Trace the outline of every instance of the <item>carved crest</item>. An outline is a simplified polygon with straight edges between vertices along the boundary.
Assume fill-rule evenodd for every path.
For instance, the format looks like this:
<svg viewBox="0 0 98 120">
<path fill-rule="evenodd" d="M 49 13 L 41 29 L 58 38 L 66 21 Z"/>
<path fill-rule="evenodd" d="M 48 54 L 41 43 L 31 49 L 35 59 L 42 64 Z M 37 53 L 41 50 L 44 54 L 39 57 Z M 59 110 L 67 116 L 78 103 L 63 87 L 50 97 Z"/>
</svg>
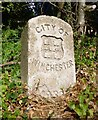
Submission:
<svg viewBox="0 0 98 120">
<path fill-rule="evenodd" d="M 41 51 L 42 56 L 46 59 L 50 59 L 54 60 L 54 59 L 58 60 L 62 59 L 62 58 L 64 54 L 63 46 L 62 45 L 62 40 L 63 42 L 62 38 L 58 38 L 54 36 L 50 36 L 44 35 L 40 38 L 42 38 L 42 42 Z"/>
</svg>

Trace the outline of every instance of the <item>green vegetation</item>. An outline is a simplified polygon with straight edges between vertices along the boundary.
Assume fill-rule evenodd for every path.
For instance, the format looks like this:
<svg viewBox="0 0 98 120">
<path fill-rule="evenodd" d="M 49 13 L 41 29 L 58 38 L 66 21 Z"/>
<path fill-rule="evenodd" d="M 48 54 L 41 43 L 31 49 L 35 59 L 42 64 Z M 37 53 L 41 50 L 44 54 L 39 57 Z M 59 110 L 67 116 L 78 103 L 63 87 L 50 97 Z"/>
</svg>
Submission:
<svg viewBox="0 0 98 120">
<path fill-rule="evenodd" d="M 22 116 L 23 114 L 21 115 L 22 109 L 24 109 L 24 108 L 27 104 L 26 99 L 27 101 L 26 90 L 24 88 L 26 87 L 22 86 L 22 84 L 18 79 L 12 80 L 10 74 L 9 75 L 8 71 L 5 71 L 4 75 L 3 73 L 2 76 L 2 80 L 0 84 L 1 84 L 0 87 L 1 90 L 2 88 L 2 95 L 1 93 L 2 101 L 2 117 L 5 119 L 9 119 L 13 118 L 13 119 L 19 116 L 20 115 Z"/>
<path fill-rule="evenodd" d="M 5 67 L 3 67 L 2 71 L 4 72 L 8 71 L 9 74 L 10 72 L 10 74 L 12 78 L 12 79 L 16 79 L 20 77 L 20 66 L 18 65 L 11 65 L 10 66 L 10 61 L 11 63 L 14 62 L 18 63 L 20 60 L 20 56 L 21 46 L 20 41 L 19 37 L 20 38 L 19 34 L 19 30 L 15 30 L 7 29 L 8 30 L 4 30 L 2 34 L 2 50 L 3 48 L 2 55 L 2 64 L 4 64 L 9 63 L 9 65 Z"/>
<path fill-rule="evenodd" d="M 78 119 L 78 120 L 83 118 L 86 119 L 91 118 L 97 120 L 98 118 L 98 112 L 97 108 L 98 104 L 98 97 L 96 83 L 95 79 L 96 75 L 97 56 L 98 54 L 97 46 L 96 44 L 98 39 L 98 35 L 95 35 L 95 32 L 98 33 L 98 3 L 93 3 L 97 5 L 97 9 L 93 11 L 88 11 L 88 13 L 85 13 L 87 18 L 85 19 L 87 24 L 88 30 L 90 30 L 90 34 L 87 30 L 87 34 L 82 34 L 79 32 L 75 32 L 78 31 L 78 27 L 77 23 L 78 15 L 78 11 L 77 7 L 79 6 L 76 2 L 68 3 L 66 2 L 63 7 L 65 9 L 61 10 L 63 8 L 58 8 L 57 3 L 51 4 L 35 2 L 35 3 L 35 7 L 33 9 L 29 6 L 34 4 L 31 3 L 33 2 L 20 2 L 22 3 L 16 2 L 17 3 L 11 2 L 4 2 L 2 5 L 2 13 L 3 17 L 2 24 L 2 65 L 0 62 L 0 67 L 2 67 L 2 73 L 0 76 L 1 79 L 0 84 L 0 118 L 9 119 L 16 119 L 21 118 L 25 120 L 34 117 L 34 119 L 40 118 L 45 117 L 43 118 L 48 118 L 50 119 L 51 117 L 58 118 L 56 117 L 63 118 L 71 118 L 74 120 Z M 37 15 L 44 14 L 50 15 L 54 15 L 56 16 L 59 11 L 62 13 L 61 18 L 70 23 L 73 28 L 74 32 L 74 40 L 75 60 L 76 70 L 77 82 L 75 86 L 72 87 L 74 88 L 69 88 L 67 92 L 64 95 L 57 99 L 50 102 L 50 101 L 40 96 L 33 95 L 28 97 L 27 94 L 27 86 L 23 83 L 21 82 L 20 67 L 21 44 L 20 40 L 23 27 L 28 20 L 29 19 Z M 91 29 L 93 29 L 92 33 Z M 1 47 L 1 43 L 0 41 L 0 45 Z M 1 52 L 0 50 L 0 54 L 1 56 Z M 91 3 L 86 3 L 89 4 Z"/>
<path fill-rule="evenodd" d="M 26 92 L 26 86 L 21 83 L 20 76 L 20 65 L 17 63 L 20 62 L 20 52 L 21 48 L 20 37 L 20 30 L 16 30 L 8 29 L 7 30 L 3 30 L 2 37 L 3 35 L 2 41 L 2 45 L 3 49 L 2 54 L 2 79 L 0 82 L 0 89 L 2 90 L 2 94 L 1 92 L 0 95 L 2 99 L 2 117 L 8 119 L 12 118 L 16 118 L 20 117 L 26 120 L 27 116 L 26 112 L 28 104 L 28 98 Z M 95 79 L 96 59 L 96 41 L 97 37 L 95 37 L 91 38 L 84 35 L 80 36 L 78 36 L 74 35 L 75 47 L 75 55 L 76 67 L 76 71 L 81 73 L 82 75 L 78 77 L 83 83 L 85 86 L 85 88 L 79 91 L 77 88 L 77 93 L 80 93 L 76 96 L 78 97 L 75 99 L 72 98 L 68 100 L 68 107 L 73 110 L 81 118 L 88 118 L 88 116 L 92 118 L 93 118 L 97 111 L 95 102 L 98 103 L 96 100 L 96 86 L 94 86 Z M 14 63 L 15 61 L 15 64 L 11 64 L 13 60 Z M 79 73 L 76 74 L 79 75 Z"/>
<path fill-rule="evenodd" d="M 91 83 L 90 85 L 87 85 L 85 89 L 81 92 L 80 93 L 78 96 L 78 101 L 77 102 L 75 101 L 69 101 L 69 107 L 75 111 L 78 115 L 79 116 L 81 117 L 79 118 L 88 118 L 89 115 L 90 118 L 94 117 L 94 111 L 96 111 L 93 105 L 94 105 L 93 101 L 94 102 L 93 100 L 95 99 L 96 89 L 95 90 L 94 86 L 91 85 Z M 91 88 L 93 87 L 93 89 Z"/>
</svg>

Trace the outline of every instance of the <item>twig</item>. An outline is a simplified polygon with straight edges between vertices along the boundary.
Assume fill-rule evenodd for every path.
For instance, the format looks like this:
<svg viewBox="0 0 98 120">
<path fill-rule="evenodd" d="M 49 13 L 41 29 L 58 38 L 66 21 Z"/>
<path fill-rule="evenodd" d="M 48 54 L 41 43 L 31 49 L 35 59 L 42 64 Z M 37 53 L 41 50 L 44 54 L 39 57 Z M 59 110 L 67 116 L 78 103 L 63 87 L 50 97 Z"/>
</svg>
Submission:
<svg viewBox="0 0 98 120">
<path fill-rule="evenodd" d="M 43 14 L 43 10 L 42 10 L 44 6 L 44 3 L 47 1 L 45 0 L 44 1 L 41 8 L 41 14 Z"/>
<path fill-rule="evenodd" d="M 61 9 L 56 5 L 50 1 L 48 0 L 49 3 L 58 9 L 59 9 L 60 12 L 62 12 L 67 15 L 67 12 L 72 13 L 74 15 L 76 14 L 71 11 L 66 11 L 65 9 Z"/>
<path fill-rule="evenodd" d="M 0 64 L 0 67 L 4 67 L 4 66 L 16 64 L 20 64 L 20 62 L 16 62 L 10 61 L 12 62 L 8 62 L 4 64 Z"/>
</svg>

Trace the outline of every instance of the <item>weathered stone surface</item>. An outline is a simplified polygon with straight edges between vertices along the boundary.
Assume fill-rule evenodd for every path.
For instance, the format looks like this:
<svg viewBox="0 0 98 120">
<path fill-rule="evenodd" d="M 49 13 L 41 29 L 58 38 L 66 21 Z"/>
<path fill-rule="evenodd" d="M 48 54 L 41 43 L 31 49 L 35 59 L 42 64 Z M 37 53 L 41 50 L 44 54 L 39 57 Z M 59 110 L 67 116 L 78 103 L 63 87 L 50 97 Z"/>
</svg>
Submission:
<svg viewBox="0 0 98 120">
<path fill-rule="evenodd" d="M 69 86 L 74 84 L 76 81 L 75 70 L 74 55 L 73 36 L 73 32 L 71 26 L 67 23 L 62 20 L 52 16 L 38 16 L 40 17 L 36 17 L 29 20 L 22 34 L 22 38 L 21 39 L 22 43 L 21 62 L 21 72 L 22 80 L 26 82 L 27 82 L 29 89 L 29 94 L 31 91 L 46 97 L 58 96 L 62 94 L 62 89 L 66 90 Z"/>
</svg>

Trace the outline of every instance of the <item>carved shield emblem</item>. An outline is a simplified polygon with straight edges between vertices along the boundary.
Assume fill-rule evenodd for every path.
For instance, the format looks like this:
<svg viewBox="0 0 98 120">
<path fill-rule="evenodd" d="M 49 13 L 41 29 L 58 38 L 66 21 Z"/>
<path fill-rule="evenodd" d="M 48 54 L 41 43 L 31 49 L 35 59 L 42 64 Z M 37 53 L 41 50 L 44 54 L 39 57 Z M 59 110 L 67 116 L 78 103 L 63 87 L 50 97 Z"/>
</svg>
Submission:
<svg viewBox="0 0 98 120">
<path fill-rule="evenodd" d="M 50 59 L 55 60 L 53 59 L 58 60 L 62 59 L 62 58 L 64 54 L 64 52 L 62 44 L 63 39 L 62 38 L 58 38 L 54 36 L 50 36 L 44 35 L 40 38 L 42 38 L 42 43 L 41 52 L 42 56 L 46 59 Z"/>
</svg>

